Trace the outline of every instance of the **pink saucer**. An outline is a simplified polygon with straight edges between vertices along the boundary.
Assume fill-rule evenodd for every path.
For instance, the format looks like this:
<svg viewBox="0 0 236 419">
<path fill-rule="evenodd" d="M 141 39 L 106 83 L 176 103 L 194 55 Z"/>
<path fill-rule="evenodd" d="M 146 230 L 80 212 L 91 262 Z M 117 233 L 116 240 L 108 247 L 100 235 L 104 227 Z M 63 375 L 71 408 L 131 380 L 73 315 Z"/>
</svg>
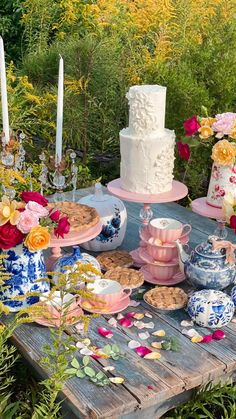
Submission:
<svg viewBox="0 0 236 419">
<path fill-rule="evenodd" d="M 120 312 L 124 310 L 128 307 L 130 303 L 130 299 L 128 295 L 127 298 L 124 299 L 112 308 L 110 311 L 106 310 L 103 311 L 98 309 L 97 310 L 95 309 L 84 307 L 82 301 L 81 303 L 81 307 L 88 312 L 94 314 L 115 314 Z"/>
<path fill-rule="evenodd" d="M 151 284 L 158 285 L 169 286 L 177 284 L 181 282 L 185 279 L 185 275 L 180 272 L 180 271 L 176 274 L 174 275 L 172 279 L 164 281 L 160 280 L 157 278 L 153 277 L 153 276 L 148 270 L 148 266 L 144 266 L 139 270 L 144 274 L 145 280 L 145 281 Z"/>
<path fill-rule="evenodd" d="M 140 267 L 144 265 L 146 263 L 140 258 L 139 253 L 139 249 L 141 248 L 138 248 L 128 253 L 131 255 L 131 256 L 133 260 L 134 264 L 136 267 Z"/>
<path fill-rule="evenodd" d="M 176 265 L 178 264 L 178 260 L 177 258 L 170 260 L 172 261 L 167 262 L 163 262 L 154 260 L 152 256 L 148 254 L 145 248 L 139 248 L 139 256 L 143 262 L 144 261 L 146 265 L 147 263 L 152 265 L 161 266 L 171 266 Z"/>
</svg>

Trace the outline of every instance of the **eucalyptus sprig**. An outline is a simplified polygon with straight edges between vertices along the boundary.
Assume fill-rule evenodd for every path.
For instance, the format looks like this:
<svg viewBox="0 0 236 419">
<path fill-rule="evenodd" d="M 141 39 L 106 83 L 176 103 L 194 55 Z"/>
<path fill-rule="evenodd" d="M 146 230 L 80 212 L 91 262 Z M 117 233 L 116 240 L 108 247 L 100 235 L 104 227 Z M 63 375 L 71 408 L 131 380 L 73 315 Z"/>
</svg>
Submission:
<svg viewBox="0 0 236 419">
<path fill-rule="evenodd" d="M 78 363 L 80 362 L 74 357 L 71 362 L 71 366 L 74 368 L 67 369 L 67 373 L 71 375 L 71 376 L 75 376 L 82 379 L 86 377 L 92 382 L 98 386 L 102 386 L 109 385 L 110 381 L 106 374 L 101 371 L 96 372 L 96 371 L 93 367 L 89 366 L 90 362 L 90 357 L 86 355 L 82 359 L 82 363 Z"/>
</svg>

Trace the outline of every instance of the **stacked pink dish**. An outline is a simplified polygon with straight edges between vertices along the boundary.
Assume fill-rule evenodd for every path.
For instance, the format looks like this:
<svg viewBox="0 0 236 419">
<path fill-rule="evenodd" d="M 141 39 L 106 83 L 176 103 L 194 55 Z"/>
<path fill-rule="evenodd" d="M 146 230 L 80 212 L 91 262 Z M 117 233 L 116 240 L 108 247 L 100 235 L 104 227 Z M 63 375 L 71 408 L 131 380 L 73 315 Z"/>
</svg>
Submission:
<svg viewBox="0 0 236 419">
<path fill-rule="evenodd" d="M 182 223 L 176 220 L 167 218 L 157 218 L 152 220 L 149 225 L 140 235 L 141 239 L 140 246 L 138 250 L 138 256 L 144 265 L 141 269 L 147 282 L 158 285 L 173 285 L 182 282 L 185 277 L 180 271 L 179 266 L 177 249 L 175 241 L 180 240 L 184 245 L 188 244 L 191 227 L 188 223 L 184 225 Z"/>
</svg>

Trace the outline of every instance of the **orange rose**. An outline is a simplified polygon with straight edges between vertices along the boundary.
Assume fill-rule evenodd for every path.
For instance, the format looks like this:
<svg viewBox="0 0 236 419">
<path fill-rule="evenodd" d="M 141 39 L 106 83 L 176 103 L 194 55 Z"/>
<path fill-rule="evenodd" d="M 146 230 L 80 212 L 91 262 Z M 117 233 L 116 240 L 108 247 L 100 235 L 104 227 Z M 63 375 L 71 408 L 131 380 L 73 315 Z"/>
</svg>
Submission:
<svg viewBox="0 0 236 419">
<path fill-rule="evenodd" d="M 24 243 L 27 248 L 32 252 L 45 249 L 49 247 L 50 239 L 51 237 L 47 227 L 38 226 L 34 226 L 28 234 L 26 238 Z"/>
<path fill-rule="evenodd" d="M 216 123 L 216 118 L 208 117 L 206 118 L 201 118 L 200 123 L 201 126 L 207 126 L 211 127 L 212 126 L 215 121 Z"/>
<path fill-rule="evenodd" d="M 228 166 L 233 164 L 235 163 L 236 151 L 236 145 L 226 140 L 222 140 L 220 141 L 219 141 L 213 146 L 212 151 L 212 159 L 217 163 L 224 166 Z"/>
<path fill-rule="evenodd" d="M 202 126 L 198 129 L 199 135 L 199 137 L 202 139 L 207 139 L 211 136 L 213 135 L 213 131 L 211 127 L 209 126 Z"/>
</svg>

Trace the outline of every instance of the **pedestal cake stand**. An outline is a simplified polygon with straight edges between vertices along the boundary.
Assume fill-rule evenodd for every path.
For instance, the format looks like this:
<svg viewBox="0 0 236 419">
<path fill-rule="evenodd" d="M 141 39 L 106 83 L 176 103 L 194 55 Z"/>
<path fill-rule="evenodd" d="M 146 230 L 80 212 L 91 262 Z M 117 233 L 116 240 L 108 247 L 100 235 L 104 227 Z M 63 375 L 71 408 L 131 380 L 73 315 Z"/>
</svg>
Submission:
<svg viewBox="0 0 236 419">
<path fill-rule="evenodd" d="M 191 207 L 193 212 L 194 212 L 202 216 L 203 216 L 214 219 L 217 221 L 217 227 L 213 234 L 217 236 L 222 239 L 225 239 L 227 236 L 227 231 L 225 227 L 225 222 L 222 209 L 213 206 L 208 204 L 207 201 L 207 197 L 201 197 L 203 198 L 198 198 L 192 201 Z"/>
<path fill-rule="evenodd" d="M 49 272 L 52 268 L 57 259 L 62 256 L 61 248 L 64 247 L 72 246 L 84 243 L 96 237 L 101 232 L 102 228 L 102 224 L 100 221 L 96 225 L 84 231 L 80 232 L 68 233 L 70 234 L 65 235 L 64 239 L 60 238 L 53 237 L 50 242 L 51 254 L 47 259 L 46 257 L 46 267 Z"/>
<path fill-rule="evenodd" d="M 121 188 L 121 177 L 108 183 L 107 188 L 109 192 L 118 197 L 126 201 L 138 203 L 142 203 L 143 207 L 140 211 L 140 221 L 141 219 L 140 231 L 148 225 L 153 216 L 153 212 L 149 204 L 162 203 L 173 202 L 181 199 L 185 197 L 188 193 L 188 189 L 185 184 L 178 181 L 173 180 L 173 185 L 171 191 L 166 192 L 158 194 L 140 194 L 127 191 Z M 132 253 L 132 257 L 137 264 L 143 264 L 138 255 L 138 253 L 135 249 Z"/>
</svg>

